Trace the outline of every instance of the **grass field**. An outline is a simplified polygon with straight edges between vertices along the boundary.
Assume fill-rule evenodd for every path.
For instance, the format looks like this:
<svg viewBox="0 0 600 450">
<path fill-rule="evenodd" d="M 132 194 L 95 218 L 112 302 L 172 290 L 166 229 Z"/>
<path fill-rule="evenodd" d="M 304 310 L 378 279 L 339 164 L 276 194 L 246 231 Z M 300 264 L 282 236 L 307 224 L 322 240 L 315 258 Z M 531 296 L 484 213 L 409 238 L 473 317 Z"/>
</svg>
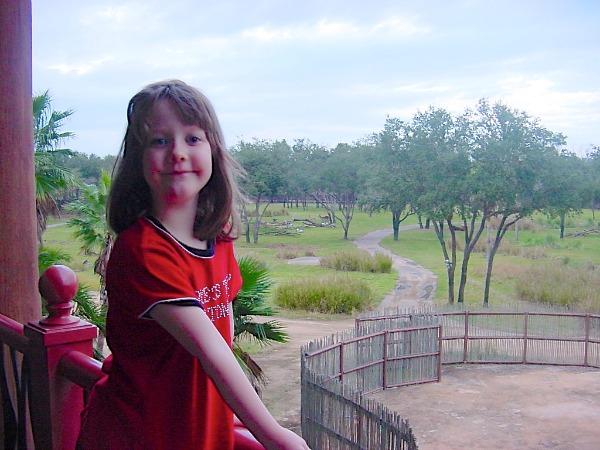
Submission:
<svg viewBox="0 0 600 450">
<path fill-rule="evenodd" d="M 516 292 L 517 283 L 530 268 L 544 264 L 582 270 L 591 266 L 600 266 L 600 234 L 593 234 L 582 237 L 573 237 L 567 235 L 592 228 L 592 213 L 588 210 L 582 214 L 569 219 L 565 233 L 567 237 L 559 239 L 558 222 L 549 221 L 542 215 L 534 216 L 534 224 L 531 229 L 519 231 L 518 240 L 515 231 L 509 231 L 504 238 L 502 246 L 494 259 L 490 297 L 490 306 L 520 301 Z M 390 237 L 383 240 L 382 245 L 395 253 L 413 260 L 434 272 L 438 277 L 438 285 L 436 293 L 436 301 L 441 304 L 446 303 L 448 288 L 446 269 L 440 246 L 434 232 L 429 230 L 417 230 L 401 233 L 400 240 L 396 242 Z M 472 253 L 469 264 L 468 281 L 464 299 L 467 304 L 480 305 L 482 302 L 486 264 L 484 252 Z M 455 280 L 457 290 L 460 274 L 460 265 L 462 261 L 462 250 L 457 253 L 457 268 Z M 532 280 L 531 282 L 550 283 L 554 280 Z M 591 305 L 591 309 L 600 310 L 600 303 Z M 486 231 L 480 239 L 483 244 L 486 240 Z M 509 255 L 502 249 L 510 249 Z"/>
<path fill-rule="evenodd" d="M 534 224 L 519 231 L 518 240 L 514 231 L 509 231 L 504 239 L 506 243 L 495 257 L 490 300 L 491 305 L 517 302 L 516 283 L 530 267 L 542 264 L 560 265 L 569 268 L 600 266 L 600 234 L 594 234 L 583 237 L 570 237 L 560 240 L 557 220 L 548 220 L 545 216 L 539 215 L 534 218 Z M 329 269 L 318 266 L 287 265 L 287 259 L 299 256 L 326 256 L 341 250 L 355 249 L 352 240 L 371 231 L 391 227 L 391 215 L 387 213 L 368 214 L 357 211 L 351 224 L 349 232 L 349 240 L 343 240 L 343 228 L 319 228 L 303 227 L 300 222 L 294 222 L 295 228 L 302 230 L 289 235 L 280 236 L 268 234 L 260 236 L 258 244 L 246 243 L 243 235 L 236 242 L 237 256 L 252 256 L 263 262 L 268 268 L 276 284 L 290 279 L 309 279 L 335 273 L 334 269 Z M 447 298 L 447 277 L 441 250 L 434 233 L 430 230 L 401 231 L 399 241 L 395 242 L 390 236 L 381 243 L 395 253 L 413 260 L 434 272 L 438 277 L 436 301 L 444 304 Z M 96 290 L 99 282 L 92 272 L 94 257 L 81 255 L 78 250 L 80 246 L 67 226 L 60 225 L 48 229 L 44 236 L 45 245 L 59 248 L 72 256 L 71 266 L 77 273 L 81 282 Z M 485 252 L 476 252 L 471 256 L 466 298 L 468 304 L 481 304 L 485 269 Z M 373 304 L 377 304 L 395 285 L 396 274 L 377 274 L 352 272 L 348 276 L 366 281 L 374 292 Z M 279 214 L 264 220 L 281 222 L 287 220 L 311 218 L 317 222 L 324 209 L 310 208 L 304 210 L 300 208 L 282 209 L 280 205 L 273 205 L 269 208 Z M 567 220 L 567 234 L 591 228 L 600 221 L 600 213 L 593 219 L 591 210 Z M 287 316 L 294 317 L 320 314 L 286 311 L 280 311 Z M 456 278 L 458 286 L 461 258 L 459 251 Z M 416 219 L 413 215 L 404 224 L 416 224 Z M 481 239 L 484 243 L 486 236 L 485 231 Z"/>
<path fill-rule="evenodd" d="M 391 214 L 377 213 L 370 215 L 357 211 L 351 224 L 349 232 L 349 240 L 344 240 L 342 227 L 326 228 L 305 227 L 299 222 L 295 222 L 299 231 L 294 230 L 293 234 L 283 236 L 261 235 L 257 244 L 246 243 L 243 235 L 236 242 L 236 252 L 238 256 L 253 256 L 267 266 L 275 284 L 290 279 L 308 279 L 336 273 L 336 271 L 318 266 L 287 265 L 287 259 L 298 256 L 322 256 L 329 255 L 341 250 L 355 249 L 352 240 L 374 230 L 391 227 Z M 72 257 L 72 261 L 68 264 L 77 273 L 79 280 L 94 289 L 98 289 L 98 278 L 93 272 L 94 256 L 85 256 L 80 254 L 80 245 L 73 236 L 70 228 L 62 224 L 61 219 L 54 219 L 48 222 L 54 225 L 44 233 L 44 245 L 62 249 Z M 354 272 L 347 275 L 354 279 L 365 280 L 373 291 L 373 304 L 377 304 L 394 287 L 396 278 L 396 273 L 366 273 Z M 280 205 L 272 205 L 273 211 L 286 214 L 276 216 L 277 221 L 309 218 L 318 223 L 320 214 L 324 214 L 323 209 L 315 208 L 294 208 L 283 210 Z M 292 317 L 305 316 L 328 317 L 324 314 L 287 311 L 281 311 L 284 315 Z M 267 217 L 264 221 L 271 222 L 274 217 Z"/>
</svg>

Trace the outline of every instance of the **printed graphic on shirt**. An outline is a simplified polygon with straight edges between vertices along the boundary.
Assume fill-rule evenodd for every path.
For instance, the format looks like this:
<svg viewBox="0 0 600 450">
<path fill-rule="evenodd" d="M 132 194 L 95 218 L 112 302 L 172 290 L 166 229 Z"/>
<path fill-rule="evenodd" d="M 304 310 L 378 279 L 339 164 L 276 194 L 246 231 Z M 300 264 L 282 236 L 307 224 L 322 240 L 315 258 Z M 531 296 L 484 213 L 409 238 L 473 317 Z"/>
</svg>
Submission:
<svg viewBox="0 0 600 450">
<path fill-rule="evenodd" d="M 196 291 L 196 298 L 202 305 L 205 312 L 212 322 L 225 317 L 229 316 L 229 310 L 228 306 L 229 300 L 229 294 L 231 291 L 231 287 L 232 275 L 228 273 L 221 282 L 208 286 Z"/>
</svg>

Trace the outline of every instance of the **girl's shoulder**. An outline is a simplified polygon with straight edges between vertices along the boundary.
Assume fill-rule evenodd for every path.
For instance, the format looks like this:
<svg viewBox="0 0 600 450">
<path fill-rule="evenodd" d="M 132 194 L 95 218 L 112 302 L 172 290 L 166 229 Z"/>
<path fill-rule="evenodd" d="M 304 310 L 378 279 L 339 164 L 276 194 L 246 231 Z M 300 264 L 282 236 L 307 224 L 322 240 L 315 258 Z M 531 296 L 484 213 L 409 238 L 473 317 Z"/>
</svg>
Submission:
<svg viewBox="0 0 600 450">
<path fill-rule="evenodd" d="M 152 252 L 167 252 L 169 253 L 174 251 L 174 247 L 172 243 L 162 235 L 161 231 L 156 227 L 145 217 L 141 217 L 133 224 L 118 235 L 116 239 L 112 252 L 115 254 L 120 254 L 128 259 L 136 259 L 143 258 L 145 253 Z"/>
</svg>

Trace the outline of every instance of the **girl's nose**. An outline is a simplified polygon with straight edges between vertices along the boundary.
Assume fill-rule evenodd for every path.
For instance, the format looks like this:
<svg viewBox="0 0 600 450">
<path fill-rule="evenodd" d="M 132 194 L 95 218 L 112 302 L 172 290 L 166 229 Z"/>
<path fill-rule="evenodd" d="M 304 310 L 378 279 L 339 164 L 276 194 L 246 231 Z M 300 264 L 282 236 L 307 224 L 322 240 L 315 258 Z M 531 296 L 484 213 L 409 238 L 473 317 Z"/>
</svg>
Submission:
<svg viewBox="0 0 600 450">
<path fill-rule="evenodd" d="M 176 162 L 184 161 L 185 160 L 187 156 L 186 152 L 185 145 L 179 142 L 175 141 L 174 140 L 171 155 L 173 161 Z"/>
</svg>

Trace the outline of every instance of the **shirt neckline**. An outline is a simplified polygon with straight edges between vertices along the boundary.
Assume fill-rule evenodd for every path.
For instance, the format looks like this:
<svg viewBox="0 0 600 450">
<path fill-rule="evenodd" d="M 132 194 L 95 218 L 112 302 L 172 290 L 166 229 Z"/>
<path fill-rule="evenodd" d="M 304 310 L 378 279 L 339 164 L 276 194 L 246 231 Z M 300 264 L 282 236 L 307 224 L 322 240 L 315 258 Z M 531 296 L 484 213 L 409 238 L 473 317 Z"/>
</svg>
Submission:
<svg viewBox="0 0 600 450">
<path fill-rule="evenodd" d="M 207 249 L 202 249 L 190 246 L 184 243 L 179 240 L 174 236 L 168 230 L 159 220 L 152 216 L 145 216 L 145 218 L 155 226 L 165 233 L 171 238 L 175 241 L 186 250 L 196 256 L 205 258 L 214 256 L 215 252 L 215 240 L 213 239 L 207 240 Z"/>
</svg>

